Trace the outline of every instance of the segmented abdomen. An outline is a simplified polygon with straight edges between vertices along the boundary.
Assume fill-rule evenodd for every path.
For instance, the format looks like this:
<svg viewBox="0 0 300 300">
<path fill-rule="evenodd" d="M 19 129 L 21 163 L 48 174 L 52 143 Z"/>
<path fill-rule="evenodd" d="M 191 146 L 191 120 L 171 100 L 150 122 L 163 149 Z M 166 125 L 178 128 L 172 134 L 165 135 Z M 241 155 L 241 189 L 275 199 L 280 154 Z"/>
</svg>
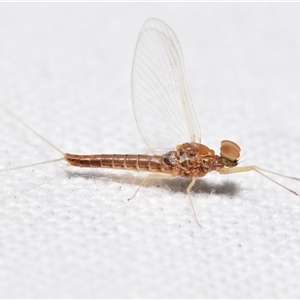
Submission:
<svg viewBox="0 0 300 300">
<path fill-rule="evenodd" d="M 65 158 L 71 165 L 79 167 L 100 168 L 108 168 L 130 170 L 153 172 L 173 173 L 170 167 L 164 163 L 164 156 L 154 155 L 153 156 L 147 155 L 125 154 L 110 154 L 88 155 L 78 155 L 65 153 Z"/>
</svg>

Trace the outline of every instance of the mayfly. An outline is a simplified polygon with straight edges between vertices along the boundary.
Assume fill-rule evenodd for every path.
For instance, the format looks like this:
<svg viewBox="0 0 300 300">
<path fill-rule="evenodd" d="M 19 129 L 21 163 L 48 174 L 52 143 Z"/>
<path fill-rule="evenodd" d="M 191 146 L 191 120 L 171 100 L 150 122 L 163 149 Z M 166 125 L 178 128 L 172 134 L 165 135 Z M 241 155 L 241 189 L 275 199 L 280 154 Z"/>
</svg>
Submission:
<svg viewBox="0 0 300 300">
<path fill-rule="evenodd" d="M 0 170 L 5 171 L 33 166 L 63 160 L 73 166 L 89 168 L 110 168 L 128 170 L 143 171 L 151 173 L 144 180 L 133 197 L 148 178 L 170 178 L 178 176 L 192 179 L 186 190 L 189 197 L 195 220 L 198 223 L 190 192 L 197 178 L 202 177 L 213 170 L 221 174 L 244 172 L 253 170 L 299 197 L 299 194 L 276 181 L 264 173 L 269 173 L 291 179 L 300 180 L 297 178 L 283 175 L 253 165 L 247 166 L 237 166 L 240 155 L 240 147 L 234 142 L 227 140 L 221 141 L 220 155 L 216 155 L 213 150 L 201 143 L 199 126 L 186 81 L 181 48 L 177 37 L 168 25 L 157 19 L 149 19 L 143 26 L 139 35 L 135 51 L 132 73 L 132 98 L 133 110 L 140 134 L 151 151 L 152 155 L 128 154 L 111 154 L 81 155 L 65 153 L 52 144 L 3 106 L 8 113 L 62 154 L 63 157 L 56 159 L 19 167 Z M 170 147 L 177 145 L 175 149 Z M 168 149 L 163 152 L 162 149 Z"/>
</svg>

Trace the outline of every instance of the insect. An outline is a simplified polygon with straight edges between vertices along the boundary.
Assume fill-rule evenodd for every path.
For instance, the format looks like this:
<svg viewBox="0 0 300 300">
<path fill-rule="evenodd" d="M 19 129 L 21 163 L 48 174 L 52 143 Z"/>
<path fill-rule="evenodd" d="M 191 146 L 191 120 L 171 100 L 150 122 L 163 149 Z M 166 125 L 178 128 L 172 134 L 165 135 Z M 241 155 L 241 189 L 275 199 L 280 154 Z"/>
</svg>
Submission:
<svg viewBox="0 0 300 300">
<path fill-rule="evenodd" d="M 110 168 L 128 170 L 143 171 L 151 173 L 144 180 L 132 198 L 133 198 L 146 180 L 150 178 L 172 178 L 178 176 L 192 179 L 186 190 L 188 195 L 196 222 L 198 222 L 190 191 L 198 177 L 204 177 L 207 173 L 215 171 L 221 174 L 228 174 L 241 172 L 254 171 L 265 177 L 299 197 L 299 194 L 276 181 L 264 173 L 268 173 L 296 180 L 300 179 L 284 175 L 264 169 L 254 165 L 246 166 L 238 166 L 241 148 L 235 143 L 226 139 L 221 142 L 220 155 L 216 155 L 213 150 L 201 143 L 199 126 L 186 81 L 181 49 L 178 39 L 170 27 L 162 21 L 155 19 L 149 19 L 143 26 L 139 35 L 135 51 L 132 73 L 132 98 L 133 110 L 140 134 L 151 151 L 152 155 L 134 154 L 109 154 L 81 155 L 66 153 L 57 148 L 2 105 L 3 109 L 42 139 L 62 154 L 60 158 L 15 168 L 0 170 L 5 171 L 15 169 L 29 167 L 62 160 L 73 166 L 88 168 Z"/>
</svg>

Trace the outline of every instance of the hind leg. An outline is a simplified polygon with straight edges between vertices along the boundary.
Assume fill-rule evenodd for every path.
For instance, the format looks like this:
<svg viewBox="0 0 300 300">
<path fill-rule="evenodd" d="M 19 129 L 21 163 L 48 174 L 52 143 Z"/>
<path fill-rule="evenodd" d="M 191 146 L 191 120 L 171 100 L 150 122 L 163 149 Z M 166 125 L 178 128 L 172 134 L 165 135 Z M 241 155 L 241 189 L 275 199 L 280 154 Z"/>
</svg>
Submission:
<svg viewBox="0 0 300 300">
<path fill-rule="evenodd" d="M 148 179 L 168 179 L 173 178 L 173 176 L 169 174 L 157 173 L 151 173 L 153 174 L 149 174 L 145 177 L 140 185 L 135 192 L 133 196 L 128 199 L 128 201 L 132 200 L 137 194 L 141 187 L 145 184 Z"/>
</svg>

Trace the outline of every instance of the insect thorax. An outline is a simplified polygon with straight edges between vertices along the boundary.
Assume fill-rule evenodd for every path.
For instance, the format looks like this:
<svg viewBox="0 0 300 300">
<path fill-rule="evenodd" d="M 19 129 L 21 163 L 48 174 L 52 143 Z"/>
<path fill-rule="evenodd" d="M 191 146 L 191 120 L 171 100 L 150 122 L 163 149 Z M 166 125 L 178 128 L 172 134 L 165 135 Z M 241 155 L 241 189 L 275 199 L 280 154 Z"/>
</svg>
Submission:
<svg viewBox="0 0 300 300">
<path fill-rule="evenodd" d="M 184 143 L 176 147 L 176 151 L 172 151 L 168 152 L 164 155 L 164 163 L 169 166 L 172 171 L 172 176 L 191 177 L 201 177 L 205 176 L 208 172 L 216 170 L 223 167 L 222 159 L 217 155 L 215 155 L 214 151 L 210 149 L 204 145 L 195 143 Z"/>
</svg>

